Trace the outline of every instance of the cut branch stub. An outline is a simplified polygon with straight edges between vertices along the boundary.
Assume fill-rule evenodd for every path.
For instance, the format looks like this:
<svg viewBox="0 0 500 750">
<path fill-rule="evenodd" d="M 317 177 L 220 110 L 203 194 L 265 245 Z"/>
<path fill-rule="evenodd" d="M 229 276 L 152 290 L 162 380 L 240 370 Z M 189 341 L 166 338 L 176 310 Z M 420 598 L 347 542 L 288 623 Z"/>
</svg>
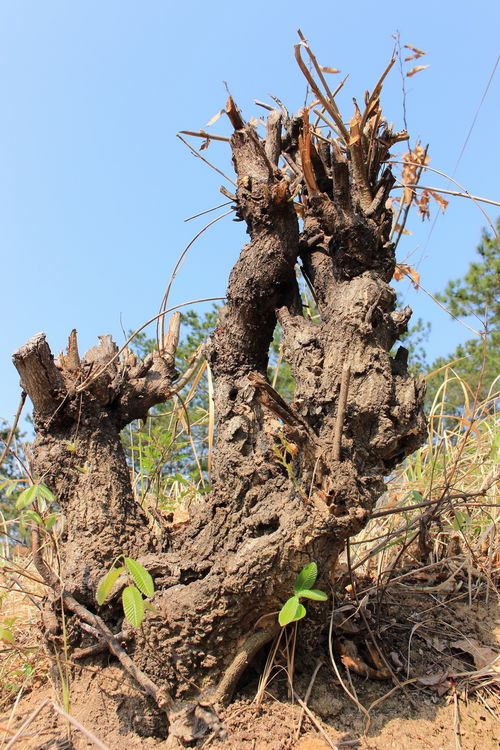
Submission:
<svg viewBox="0 0 500 750">
<path fill-rule="evenodd" d="M 169 351 L 163 358 L 156 352 L 148 355 L 142 363 L 128 351 L 122 360 L 117 358 L 118 348 L 109 336 L 100 336 L 100 343 L 79 360 L 76 331 L 70 334 L 68 350 L 56 364 L 43 334 L 37 335 L 15 353 L 13 358 L 24 388 L 33 402 L 36 437 L 33 449 L 33 471 L 54 493 L 66 519 L 61 558 L 63 562 L 62 575 L 66 589 L 86 603 L 93 602 L 97 583 L 117 555 L 145 553 L 155 548 L 156 541 L 150 537 L 146 517 L 134 498 L 129 471 L 121 443 L 120 430 L 133 419 L 145 417 L 152 406 L 167 400 L 176 374 L 173 361 L 175 339 L 174 330 L 168 345 Z"/>
<path fill-rule="evenodd" d="M 22 387 L 30 397 L 36 410 L 45 416 L 54 412 L 60 404 L 66 392 L 64 379 L 61 373 L 54 364 L 54 359 L 46 340 L 45 334 L 39 333 L 33 337 L 13 355 L 13 361 L 19 373 Z"/>
</svg>

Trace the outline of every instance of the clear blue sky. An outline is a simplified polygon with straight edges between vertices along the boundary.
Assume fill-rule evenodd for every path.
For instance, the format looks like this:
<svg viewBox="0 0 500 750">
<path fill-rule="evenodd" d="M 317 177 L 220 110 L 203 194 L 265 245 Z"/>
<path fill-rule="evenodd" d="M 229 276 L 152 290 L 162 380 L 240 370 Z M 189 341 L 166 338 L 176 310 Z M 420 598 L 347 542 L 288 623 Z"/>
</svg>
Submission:
<svg viewBox="0 0 500 750">
<path fill-rule="evenodd" d="M 255 0 L 251 3 L 103 0 L 0 0 L 0 250 L 2 261 L 2 334 L 0 338 L 0 416 L 11 418 L 19 398 L 18 378 L 10 354 L 36 332 L 45 331 L 54 354 L 65 346 L 68 332 L 76 326 L 83 352 L 95 343 L 98 334 L 110 333 L 123 342 L 121 326 L 130 331 L 155 314 L 177 255 L 205 219 L 184 224 L 184 218 L 222 202 L 218 189 L 223 180 L 191 155 L 175 136 L 182 129 L 200 129 L 225 104 L 225 80 L 246 117 L 263 113 L 252 102 L 275 93 L 293 110 L 302 106 L 306 88 L 292 56 L 297 27 L 301 27 L 321 62 L 351 74 L 340 101 L 346 119 L 351 116 L 352 95 L 361 100 L 365 89 L 373 86 L 392 53 L 394 32 L 399 29 L 401 40 L 427 51 L 428 70 L 406 80 L 408 121 L 411 135 L 429 144 L 433 167 L 452 174 L 499 52 L 500 5 L 492 0 L 469 3 L 444 0 L 414 3 L 312 3 Z M 400 246 L 399 257 L 418 266 L 424 287 L 434 292 L 466 271 L 486 220 L 470 201 L 455 199 L 432 231 L 415 216 L 409 227 L 413 232 Z M 176 281 L 171 303 L 224 294 L 228 273 L 245 238 L 243 227 L 227 218 L 218 224 L 194 246 Z M 473 193 L 499 200 L 500 69 L 496 73 L 455 176 Z M 407 299 L 417 314 L 432 322 L 429 358 L 449 352 L 469 334 L 419 293 L 407 292 Z M 383 100 L 386 116 L 402 128 L 401 80 L 396 67 Z M 207 157 L 230 170 L 226 145 L 213 143 Z M 449 183 L 429 174 L 425 183 L 449 188 Z M 228 131 L 222 119 L 212 127 L 214 133 Z M 499 209 L 490 208 L 494 221 Z"/>
</svg>

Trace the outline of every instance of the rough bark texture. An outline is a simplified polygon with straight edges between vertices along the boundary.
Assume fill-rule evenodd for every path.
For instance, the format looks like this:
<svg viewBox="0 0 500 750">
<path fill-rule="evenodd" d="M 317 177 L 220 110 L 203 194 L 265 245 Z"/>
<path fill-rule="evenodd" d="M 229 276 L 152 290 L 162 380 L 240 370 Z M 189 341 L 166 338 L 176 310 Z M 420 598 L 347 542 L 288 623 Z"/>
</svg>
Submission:
<svg viewBox="0 0 500 750">
<path fill-rule="evenodd" d="M 74 595 L 83 603 L 95 605 L 96 583 L 119 553 L 135 556 L 155 549 L 156 540 L 149 532 L 146 516 L 134 499 L 129 472 L 120 438 L 120 430 L 133 419 L 145 417 L 151 405 L 167 399 L 175 373 L 172 354 L 152 356 L 139 363 L 131 352 L 119 362 L 116 356 L 118 349 L 109 336 L 102 336 L 99 345 L 90 350 L 80 362 L 74 330 L 70 336 L 68 351 L 56 364 L 43 334 L 36 335 L 14 354 L 14 362 L 21 376 L 21 384 L 33 402 L 36 437 L 33 447 L 33 468 L 38 478 L 54 492 L 64 512 L 65 526 L 63 535 L 60 574 L 66 590 Z"/>
<path fill-rule="evenodd" d="M 422 412 L 423 388 L 408 374 L 403 349 L 394 359 L 388 352 L 405 329 L 411 310 L 395 311 L 395 293 L 389 285 L 395 267 L 394 248 L 389 239 L 391 216 L 384 204 L 394 179 L 383 165 L 394 137 L 369 117 L 358 145 L 343 149 L 323 141 L 313 142 L 305 112 L 290 119 L 273 111 L 266 143 L 241 118 L 231 101 L 227 111 L 236 128 L 231 143 L 238 182 L 237 209 L 251 236 L 230 276 L 226 306 L 206 351 L 215 379 L 217 442 L 210 495 L 204 504 L 195 508 L 190 525 L 172 531 L 161 549 L 155 547 L 142 513 L 133 499 L 118 432 L 132 418 L 144 416 L 153 402 L 166 399 L 173 375 L 171 360 L 156 356 L 143 365 L 117 359 L 94 381 L 84 386 L 93 360 L 100 366 L 113 352 L 106 341 L 73 370 L 67 363 L 55 368 L 42 336 L 34 339 L 15 355 L 24 386 L 35 404 L 37 436 L 34 450 L 37 472 L 59 497 L 67 520 L 62 577 L 73 593 L 92 607 L 96 581 L 117 553 L 126 552 L 142 561 L 156 578 L 155 614 L 151 614 L 129 648 L 137 665 L 178 697 L 190 699 L 217 685 L 228 669 L 247 662 L 241 656 L 274 635 L 274 625 L 266 631 L 263 616 L 277 611 L 289 594 L 298 571 L 309 561 L 317 561 L 321 577 L 326 580 L 347 538 L 362 527 L 384 487 L 384 477 L 421 442 L 425 428 Z M 293 404 L 286 404 L 266 381 L 269 346 L 278 320 L 283 329 L 285 351 L 297 385 Z M 315 324 L 303 316 L 295 269 L 299 261 L 319 306 L 320 322 Z M 291 200 L 290 181 L 302 188 L 299 208 Z M 345 414 L 339 416 L 339 395 L 344 375 Z M 276 167 L 281 154 L 293 171 Z M 276 449 L 282 452 L 288 471 L 276 461 Z M 176 728 L 178 736 L 190 737 L 188 730 Z M 77 450 L 69 451 L 66 444 L 77 441 Z"/>
</svg>

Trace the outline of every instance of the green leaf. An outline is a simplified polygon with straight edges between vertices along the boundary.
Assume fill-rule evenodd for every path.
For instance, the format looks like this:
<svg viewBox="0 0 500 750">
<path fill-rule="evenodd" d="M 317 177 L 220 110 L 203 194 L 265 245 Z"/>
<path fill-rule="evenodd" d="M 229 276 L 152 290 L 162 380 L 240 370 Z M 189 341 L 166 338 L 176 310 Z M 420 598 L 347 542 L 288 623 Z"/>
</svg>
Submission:
<svg viewBox="0 0 500 750">
<path fill-rule="evenodd" d="M 45 500 L 48 502 L 55 502 L 55 497 L 51 491 L 43 484 L 34 484 L 21 492 L 16 502 L 16 508 L 21 509 L 31 504 L 35 499 L 40 498 Z"/>
<path fill-rule="evenodd" d="M 139 627 L 144 619 L 145 608 L 144 601 L 140 592 L 135 586 L 126 586 L 122 593 L 122 599 L 124 614 L 129 623 L 134 627 Z"/>
<path fill-rule="evenodd" d="M 43 484 L 37 484 L 38 490 L 37 496 L 42 498 L 46 500 L 47 502 L 51 503 L 56 501 L 54 494 Z"/>
<path fill-rule="evenodd" d="M 18 489 L 18 483 L 16 482 L 12 482 L 7 488 L 5 492 L 6 496 L 10 498 Z"/>
<path fill-rule="evenodd" d="M 134 582 L 139 590 L 147 597 L 152 597 L 155 591 L 152 577 L 146 569 L 137 561 L 133 559 L 125 557 L 124 559 L 126 566 L 132 577 Z"/>
<path fill-rule="evenodd" d="M 315 562 L 311 562 L 302 569 L 297 578 L 294 587 L 294 591 L 296 595 L 298 591 L 306 589 L 311 589 L 315 582 L 317 577 L 317 566 Z"/>
<path fill-rule="evenodd" d="M 33 521 L 38 524 L 41 525 L 43 524 L 43 520 L 40 515 L 30 508 L 29 510 L 25 511 L 23 515 L 24 515 L 24 519 L 27 519 Z"/>
<path fill-rule="evenodd" d="M 296 597 L 302 597 L 318 601 L 328 601 L 328 595 L 324 592 L 320 590 L 312 589 L 305 589 L 300 591 L 296 592 Z"/>
<path fill-rule="evenodd" d="M 38 490 L 38 485 L 32 485 L 21 492 L 16 502 L 16 508 L 19 509 L 25 508 L 29 505 L 36 499 Z"/>
<path fill-rule="evenodd" d="M 45 521 L 45 527 L 47 530 L 51 530 L 56 522 L 58 518 L 58 514 L 54 513 L 47 517 Z"/>
<path fill-rule="evenodd" d="M 14 642 L 14 637 L 11 631 L 7 628 L 0 626 L 0 641 L 13 644 Z"/>
<path fill-rule="evenodd" d="M 116 581 L 124 570 L 124 565 L 117 568 L 111 568 L 98 585 L 96 595 L 97 604 L 102 605 L 108 597 Z"/>
<path fill-rule="evenodd" d="M 305 607 L 301 604 L 296 596 L 291 596 L 283 606 L 278 617 L 279 624 L 283 627 L 294 621 L 298 620 L 304 617 L 306 613 Z"/>
<path fill-rule="evenodd" d="M 452 526 L 454 530 L 459 531 L 466 531 L 467 527 L 469 527 L 472 522 L 470 515 L 464 511 L 454 510 L 454 518 L 452 522 Z"/>
</svg>

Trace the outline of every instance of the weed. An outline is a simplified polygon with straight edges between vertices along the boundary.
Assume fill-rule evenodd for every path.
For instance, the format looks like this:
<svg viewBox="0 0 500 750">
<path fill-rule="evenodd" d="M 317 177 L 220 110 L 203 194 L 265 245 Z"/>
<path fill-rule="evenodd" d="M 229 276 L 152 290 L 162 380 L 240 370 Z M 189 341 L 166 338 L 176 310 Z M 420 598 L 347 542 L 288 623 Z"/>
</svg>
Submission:
<svg viewBox="0 0 500 750">
<path fill-rule="evenodd" d="M 302 619 L 307 613 L 306 609 L 299 599 L 304 598 L 317 601 L 327 601 L 328 597 L 326 593 L 312 588 L 317 578 L 317 566 L 315 562 L 311 562 L 304 567 L 297 577 L 294 586 L 294 595 L 288 599 L 279 612 L 278 620 L 280 625 L 284 627 L 290 623 Z"/>
<path fill-rule="evenodd" d="M 126 584 L 122 592 L 122 604 L 125 617 L 130 624 L 136 628 L 142 624 L 146 608 L 155 611 L 153 606 L 144 597 L 151 598 L 154 594 L 154 584 L 151 575 L 137 560 L 119 555 L 113 563 L 110 569 L 98 585 L 96 596 L 97 604 L 102 605 L 116 591 L 115 584 L 120 583 L 119 578 L 123 576 L 121 585 Z M 125 565 L 116 565 L 122 559 Z"/>
</svg>

